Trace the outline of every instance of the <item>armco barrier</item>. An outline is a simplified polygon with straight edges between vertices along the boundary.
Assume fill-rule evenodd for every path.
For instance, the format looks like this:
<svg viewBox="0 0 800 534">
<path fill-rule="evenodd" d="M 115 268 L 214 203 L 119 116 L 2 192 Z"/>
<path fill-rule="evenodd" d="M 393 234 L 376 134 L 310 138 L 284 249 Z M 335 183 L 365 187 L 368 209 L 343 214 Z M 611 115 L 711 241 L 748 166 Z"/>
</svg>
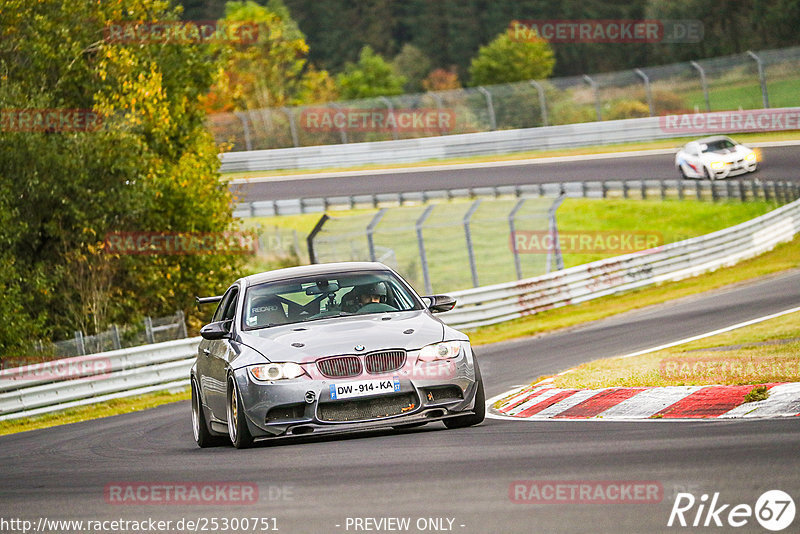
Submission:
<svg viewBox="0 0 800 534">
<path fill-rule="evenodd" d="M 643 252 L 607 259 L 529 279 L 451 293 L 459 302 L 453 311 L 439 315 L 448 325 L 465 329 L 502 322 L 548 309 L 584 301 L 668 280 L 676 280 L 731 265 L 769 250 L 779 243 L 791 240 L 800 230 L 800 199 L 761 216 L 727 229 Z M 94 402 L 144 393 L 187 386 L 189 370 L 196 354 L 200 338 L 191 338 L 75 358 L 70 360 L 104 362 L 83 375 L 17 379 L 13 377 L 36 375 L 36 369 L 7 369 L 0 371 L 0 420 L 30 416 Z"/>
<path fill-rule="evenodd" d="M 791 240 L 800 230 L 800 199 L 761 216 L 727 229 L 646 251 L 602 260 L 529 279 L 466 290 L 452 293 L 459 305 L 452 311 L 441 316 L 442 320 L 452 326 L 466 329 L 498 323 L 553 308 L 576 303 L 669 280 L 677 280 L 733 264 L 772 249 L 778 243 Z"/>
<path fill-rule="evenodd" d="M 641 118 L 495 131 L 400 140 L 246 151 L 221 154 L 221 172 L 260 171 L 284 169 L 310 169 L 348 167 L 370 164 L 393 164 L 482 155 L 494 155 L 528 151 L 667 139 L 679 136 L 700 136 L 719 132 L 719 122 L 708 121 L 710 127 L 698 126 L 689 132 L 677 133 L 672 129 L 663 126 L 663 117 Z M 793 116 L 800 113 L 800 107 L 763 110 L 770 113 L 782 113 Z M 731 127 L 726 133 L 734 133 L 738 129 Z M 696 114 L 702 118 L 708 114 Z M 755 113 L 762 110 L 750 110 Z M 705 125 L 706 121 L 698 121 Z"/>
</svg>

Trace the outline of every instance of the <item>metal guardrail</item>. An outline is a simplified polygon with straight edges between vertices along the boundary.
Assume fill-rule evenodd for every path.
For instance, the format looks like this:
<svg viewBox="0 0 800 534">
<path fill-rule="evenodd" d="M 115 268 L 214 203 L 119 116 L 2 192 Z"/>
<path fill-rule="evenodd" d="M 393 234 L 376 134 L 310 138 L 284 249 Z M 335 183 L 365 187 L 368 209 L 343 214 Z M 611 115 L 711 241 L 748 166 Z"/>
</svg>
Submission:
<svg viewBox="0 0 800 534">
<path fill-rule="evenodd" d="M 602 260 L 533 278 L 451 293 L 459 302 L 457 309 L 439 316 L 449 325 L 465 329 L 502 322 L 548 309 L 577 303 L 669 280 L 677 280 L 733 264 L 769 250 L 779 243 L 791 240 L 800 230 L 800 199 L 754 219 L 720 231 L 664 246 L 653 250 Z M 196 354 L 200 338 L 185 339 L 39 364 L 50 368 L 31 366 L 0 371 L 0 420 L 31 416 L 76 406 L 155 391 L 185 387 L 188 383 L 188 373 Z M 67 372 L 58 371 L 57 365 L 66 366 Z M 71 362 L 77 370 L 69 373 Z"/>
<path fill-rule="evenodd" d="M 720 181 L 696 180 L 659 180 L 589 181 L 497 186 L 398 193 L 386 193 L 320 198 L 310 198 L 258 201 L 238 204 L 232 215 L 239 218 L 302 214 L 370 207 L 375 208 L 443 200 L 512 196 L 517 197 L 557 197 L 562 195 L 575 198 L 662 198 L 710 200 L 733 199 L 744 201 L 759 199 L 784 203 L 800 198 L 800 183 L 785 181 L 762 181 L 755 179 L 734 178 Z"/>
<path fill-rule="evenodd" d="M 670 128 L 664 127 L 664 117 L 651 117 L 494 131 L 411 139 L 248 151 L 221 153 L 221 172 L 260 171 L 284 169 L 313 169 L 378 164 L 412 163 L 431 160 L 482 155 L 493 155 L 529 151 L 666 139 L 689 135 L 700 136 L 719 132 L 720 120 L 704 120 L 706 116 L 718 116 L 714 113 L 689 115 L 689 124 L 700 124 L 681 134 Z M 770 114 L 797 115 L 800 111 L 799 107 L 769 109 Z M 738 128 L 732 125 L 725 132 L 748 131 L 747 121 L 740 121 Z M 767 110 L 751 110 L 743 113 L 758 113 Z"/>
<path fill-rule="evenodd" d="M 458 300 L 458 306 L 452 311 L 441 316 L 443 321 L 452 326 L 467 329 L 507 321 L 548 309 L 577 303 L 665 281 L 681 279 L 728 266 L 770 250 L 778 243 L 791 240 L 800 230 L 800 199 L 769 213 L 727 229 L 646 251 L 602 260 L 524 280 L 456 292 L 450 294 Z"/>
</svg>

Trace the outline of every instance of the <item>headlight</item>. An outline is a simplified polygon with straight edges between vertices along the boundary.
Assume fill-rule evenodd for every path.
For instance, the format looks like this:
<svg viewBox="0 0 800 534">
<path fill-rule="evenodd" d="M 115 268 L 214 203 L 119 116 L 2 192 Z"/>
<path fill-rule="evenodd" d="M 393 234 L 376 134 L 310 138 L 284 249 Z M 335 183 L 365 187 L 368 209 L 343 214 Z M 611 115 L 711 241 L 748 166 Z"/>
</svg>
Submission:
<svg viewBox="0 0 800 534">
<path fill-rule="evenodd" d="M 459 356 L 461 349 L 461 342 L 457 341 L 451 341 L 425 346 L 420 351 L 419 360 L 424 361 L 430 361 L 450 359 Z"/>
<path fill-rule="evenodd" d="M 755 152 L 750 152 L 745 156 L 745 160 L 750 161 L 754 161 L 758 158 L 757 157 Z"/>
<path fill-rule="evenodd" d="M 725 166 L 725 162 L 721 161 L 714 161 L 710 163 L 710 167 L 715 170 L 719 170 L 724 169 Z"/>
<path fill-rule="evenodd" d="M 301 366 L 292 362 L 284 363 L 271 363 L 263 365 L 250 366 L 248 369 L 252 377 L 261 381 L 273 381 L 285 379 L 292 379 L 306 374 Z"/>
</svg>

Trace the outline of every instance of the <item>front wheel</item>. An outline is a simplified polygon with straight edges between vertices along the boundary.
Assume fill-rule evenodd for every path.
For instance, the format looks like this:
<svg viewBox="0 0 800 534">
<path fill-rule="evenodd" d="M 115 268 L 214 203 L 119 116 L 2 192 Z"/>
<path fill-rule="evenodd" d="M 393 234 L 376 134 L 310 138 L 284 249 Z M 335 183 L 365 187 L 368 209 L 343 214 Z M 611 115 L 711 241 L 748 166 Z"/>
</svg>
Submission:
<svg viewBox="0 0 800 534">
<path fill-rule="evenodd" d="M 677 169 L 680 179 L 686 179 L 688 178 L 683 169 L 681 165 L 679 165 L 678 164 Z"/>
<path fill-rule="evenodd" d="M 223 444 L 224 440 L 224 436 L 213 435 L 209 430 L 200 398 L 199 390 L 196 379 L 192 377 L 191 382 L 191 396 L 192 418 L 193 435 L 198 446 L 202 448 L 217 446 Z"/>
<path fill-rule="evenodd" d="M 478 384 L 477 390 L 475 396 L 475 400 L 474 413 L 467 415 L 446 419 L 443 420 L 446 427 L 450 429 L 462 428 L 479 424 L 485 420 L 485 395 L 483 383 L 477 361 L 473 355 L 473 359 L 475 368 L 476 380 Z"/>
<path fill-rule="evenodd" d="M 249 431 L 237 386 L 234 378 L 231 375 L 228 380 L 227 397 L 227 424 L 230 438 L 232 445 L 238 449 L 250 447 L 253 443 L 253 438 Z"/>
</svg>

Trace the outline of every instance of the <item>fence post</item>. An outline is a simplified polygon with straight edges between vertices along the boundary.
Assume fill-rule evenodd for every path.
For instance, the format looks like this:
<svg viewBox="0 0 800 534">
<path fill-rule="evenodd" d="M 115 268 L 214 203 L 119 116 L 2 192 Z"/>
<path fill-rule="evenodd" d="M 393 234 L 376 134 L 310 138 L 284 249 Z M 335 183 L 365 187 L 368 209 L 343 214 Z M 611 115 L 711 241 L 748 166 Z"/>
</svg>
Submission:
<svg viewBox="0 0 800 534">
<path fill-rule="evenodd" d="M 374 246 L 373 236 L 375 228 L 382 218 L 387 210 L 387 208 L 383 208 L 378 211 L 370 222 L 367 227 L 367 236 L 369 253 L 370 257 L 370 261 L 377 262 Z"/>
<path fill-rule="evenodd" d="M 589 84 L 593 91 L 595 102 L 595 107 L 596 111 L 597 121 L 602 121 L 601 107 L 599 97 L 598 84 L 588 75 L 584 74 L 583 78 L 586 83 Z"/>
<path fill-rule="evenodd" d="M 539 101 L 543 122 L 543 126 L 548 126 L 548 114 L 546 104 L 546 100 L 544 91 L 542 85 L 538 82 L 532 79 L 529 83 L 536 88 L 539 97 Z"/>
<path fill-rule="evenodd" d="M 641 69 L 637 68 L 633 71 L 643 80 L 645 88 L 647 102 L 648 104 L 650 117 L 655 116 L 654 104 L 653 102 L 651 89 L 649 77 Z"/>
<path fill-rule="evenodd" d="M 379 100 L 383 101 L 387 107 L 389 115 L 393 115 L 393 111 L 394 111 L 392 102 L 384 96 L 379 96 Z M 392 131 L 393 139 L 395 140 L 399 139 L 398 134 L 396 121 L 392 121 L 393 126 L 392 127 Z"/>
<path fill-rule="evenodd" d="M 554 202 L 548 210 L 548 228 L 553 246 L 553 250 L 548 252 L 546 263 L 546 270 L 549 274 L 551 270 L 553 255 L 555 258 L 556 270 L 562 270 L 564 267 L 562 254 L 561 254 L 556 217 L 556 212 L 566 196 L 563 191 Z"/>
<path fill-rule="evenodd" d="M 152 324 L 152 320 L 148 315 L 144 319 L 145 333 L 147 342 L 150 344 L 155 343 L 153 329 Z"/>
<path fill-rule="evenodd" d="M 290 108 L 285 106 L 280 109 L 288 116 L 289 122 L 290 132 L 292 139 L 294 147 L 299 147 L 299 140 L 293 110 Z"/>
<path fill-rule="evenodd" d="M 242 124 L 243 128 L 243 132 L 245 139 L 245 146 L 247 151 L 252 151 L 252 143 L 248 120 L 244 112 L 233 112 L 240 120 Z"/>
<path fill-rule="evenodd" d="M 462 222 L 464 228 L 467 248 L 473 286 L 474 287 L 479 287 L 477 269 L 473 245 L 472 242 L 470 227 L 470 220 L 480 204 L 482 200 L 479 198 L 474 201 L 465 215 Z"/>
<path fill-rule="evenodd" d="M 79 355 L 85 355 L 86 351 L 84 341 L 84 336 L 82 331 L 76 331 L 74 332 L 76 344 L 76 349 Z"/>
<path fill-rule="evenodd" d="M 121 349 L 121 340 L 118 326 L 115 324 L 111 326 L 112 337 L 114 349 Z"/>
<path fill-rule="evenodd" d="M 520 198 L 510 212 L 508 218 L 510 232 L 510 236 L 514 261 L 516 275 L 518 280 L 522 279 L 522 273 L 521 264 L 517 247 L 515 220 L 516 214 L 522 207 L 526 199 L 524 198 Z"/>
<path fill-rule="evenodd" d="M 493 104 L 492 96 L 490 92 L 482 86 L 477 86 L 477 90 L 483 94 L 486 100 L 487 104 L 487 109 L 489 114 L 490 124 L 490 130 L 495 131 L 497 127 L 496 122 L 496 118 L 494 109 Z"/>
<path fill-rule="evenodd" d="M 695 61 L 690 61 L 691 66 L 697 70 L 700 75 L 702 88 L 704 96 L 706 108 L 706 112 L 710 112 L 710 103 L 707 82 L 705 72 L 703 68 Z"/>
<path fill-rule="evenodd" d="M 430 203 L 415 223 L 415 229 L 417 238 L 420 257 L 422 267 L 423 277 L 426 294 L 433 294 L 424 242 L 423 233 L 423 227 L 424 223 L 436 205 Z"/>
<path fill-rule="evenodd" d="M 340 131 L 341 144 L 348 144 L 348 137 L 345 129 L 343 127 L 339 129 Z M 330 107 L 334 109 L 340 109 L 340 105 L 331 102 Z"/>
<path fill-rule="evenodd" d="M 314 249 L 313 241 L 316 236 L 321 230 L 326 221 L 330 218 L 326 213 L 324 213 L 314 227 L 307 237 L 306 241 L 309 255 L 309 262 L 313 264 L 317 263 L 317 260 Z"/>
<path fill-rule="evenodd" d="M 176 316 L 177 314 L 178 328 L 178 335 L 182 338 L 187 338 L 188 334 L 185 321 L 185 316 L 183 310 L 178 310 Z"/>
<path fill-rule="evenodd" d="M 755 61 L 757 65 L 758 71 L 762 94 L 762 102 L 765 109 L 769 108 L 769 102 L 768 93 L 763 63 L 760 57 L 753 52 L 749 50 L 745 53 Z"/>
</svg>

